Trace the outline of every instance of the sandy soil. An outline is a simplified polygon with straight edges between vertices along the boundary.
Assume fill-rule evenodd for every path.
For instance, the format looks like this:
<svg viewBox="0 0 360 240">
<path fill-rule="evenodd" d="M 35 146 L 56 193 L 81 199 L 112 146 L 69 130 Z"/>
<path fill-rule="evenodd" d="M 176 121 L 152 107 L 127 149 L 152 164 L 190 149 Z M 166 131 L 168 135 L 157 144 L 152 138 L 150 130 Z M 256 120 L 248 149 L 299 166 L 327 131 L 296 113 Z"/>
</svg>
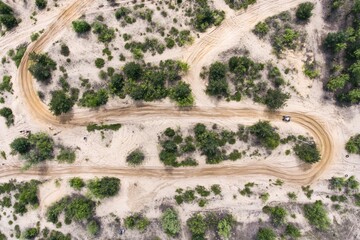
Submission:
<svg viewBox="0 0 360 240">
<path fill-rule="evenodd" d="M 154 103 L 141 107 L 134 107 L 129 103 L 119 108 L 118 101 L 114 101 L 97 111 L 91 111 L 76 108 L 72 117 L 66 116 L 62 119 L 54 117 L 37 96 L 37 87 L 28 71 L 28 54 L 32 51 L 51 50 L 51 44 L 67 35 L 69 44 L 76 39 L 70 33 L 70 23 L 85 13 L 96 13 L 99 4 L 96 0 L 73 1 L 62 1 L 59 8 L 37 15 L 38 23 L 29 27 L 30 20 L 24 20 L 17 29 L 0 38 L 0 53 L 2 54 L 24 42 L 29 42 L 30 33 L 45 29 L 39 40 L 30 44 L 18 71 L 11 62 L 6 68 L 0 68 L 0 74 L 18 72 L 17 76 L 13 75 L 14 83 L 14 95 L 6 94 L 6 102 L 14 111 L 16 118 L 16 126 L 8 129 L 3 127 L 0 132 L 0 149 L 10 154 L 9 142 L 16 136 L 20 135 L 19 130 L 45 131 L 54 136 L 55 140 L 68 146 L 79 147 L 77 163 L 70 165 L 62 165 L 55 163 L 49 163 L 45 166 L 21 172 L 21 161 L 16 157 L 8 156 L 8 160 L 0 160 L 2 165 L 0 173 L 1 182 L 12 178 L 23 179 L 37 178 L 51 180 L 41 187 L 40 194 L 41 204 L 38 212 L 33 211 L 18 220 L 21 225 L 28 226 L 28 220 L 44 216 L 46 207 L 66 194 L 73 192 L 66 183 L 66 179 L 75 175 L 87 178 L 106 175 L 119 177 L 122 181 L 122 188 L 118 197 L 103 202 L 98 209 L 98 216 L 103 217 L 113 213 L 121 217 L 133 211 L 144 211 L 151 219 L 160 216 L 159 204 L 174 204 L 173 196 L 177 187 L 193 187 L 198 184 L 208 186 L 214 183 L 223 185 L 223 198 L 211 201 L 205 210 L 231 210 L 240 222 L 257 222 L 259 218 L 266 220 L 268 216 L 261 213 L 262 202 L 257 195 L 265 190 L 270 192 L 270 203 L 288 203 L 286 192 L 295 191 L 298 195 L 298 202 L 309 202 L 301 192 L 299 185 L 314 183 L 312 187 L 319 193 L 313 199 L 321 199 L 330 205 L 330 200 L 323 197 L 328 191 L 325 180 L 335 175 L 359 175 L 360 165 L 360 156 L 345 157 L 344 143 L 351 135 L 360 132 L 360 111 L 359 107 L 345 108 L 338 108 L 329 100 L 325 100 L 321 82 L 317 80 L 309 80 L 304 75 L 302 69 L 307 54 L 313 55 L 318 63 L 323 64 L 321 53 L 317 47 L 326 26 L 322 19 L 320 0 L 312 1 L 316 3 L 315 13 L 311 23 L 304 28 L 308 34 L 305 51 L 287 52 L 284 59 L 278 60 L 272 53 L 270 44 L 258 39 L 250 32 L 256 23 L 268 17 L 297 6 L 303 0 L 258 0 L 257 4 L 249 7 L 246 11 L 235 12 L 227 7 L 221 0 L 216 0 L 213 5 L 227 12 L 227 18 L 220 27 L 211 29 L 194 42 L 192 46 L 172 51 L 165 56 L 184 60 L 190 64 L 191 68 L 185 80 L 190 83 L 196 100 L 196 105 L 191 111 L 179 111 L 168 101 Z M 283 153 L 286 147 L 275 152 L 267 159 L 246 159 L 233 163 L 226 162 L 214 167 L 202 164 L 197 168 L 166 170 L 158 161 L 157 135 L 169 126 L 180 126 L 184 129 L 197 122 L 217 123 L 221 126 L 233 129 L 239 124 L 252 124 L 259 119 L 270 120 L 284 133 L 308 134 L 313 137 L 321 149 L 322 161 L 311 168 L 305 168 L 293 157 L 279 157 L 278 151 Z M 244 47 L 249 50 L 253 58 L 262 62 L 272 61 L 283 70 L 290 66 L 297 70 L 286 77 L 301 95 L 294 94 L 283 111 L 273 114 L 264 111 L 264 107 L 247 100 L 240 102 L 219 102 L 208 97 L 204 91 L 206 84 L 199 76 L 202 67 L 210 64 L 217 59 L 221 59 L 221 54 L 228 49 Z M 125 125 L 117 132 L 106 133 L 103 141 L 99 133 L 88 133 L 83 126 L 90 122 L 120 122 Z M 129 152 L 139 147 L 143 148 L 147 156 L 144 166 L 138 169 L 128 168 L 125 163 L 125 158 Z M 249 198 L 241 196 L 237 192 L 249 179 L 257 184 L 256 195 Z M 179 207 L 181 218 L 186 219 L 192 212 L 201 210 L 196 204 Z M 286 180 L 284 187 L 269 186 L 269 178 L 281 178 Z M 75 226 L 67 227 L 63 231 L 74 233 L 81 239 L 86 235 Z M 291 124 L 281 123 L 281 116 L 286 114 L 293 116 Z M 340 222 L 346 218 L 332 211 L 330 216 Z M 297 214 L 296 222 L 307 229 L 301 214 Z M 6 217 L 0 220 L 0 225 L 10 232 Z M 149 61 L 159 62 L 164 56 L 148 56 Z M 53 183 L 58 177 L 63 179 L 59 188 Z M 27 16 L 28 8 L 19 11 L 20 16 Z M 80 39 L 73 49 L 78 49 L 84 43 Z M 131 231 L 124 239 L 136 239 Z M 358 221 L 353 220 L 353 229 L 358 229 Z M 345 239 L 349 239 L 359 233 L 355 231 Z M 40 222 L 45 226 L 49 225 L 44 219 Z M 295 213 L 299 213 L 299 209 L 294 208 Z M 182 238 L 188 237 L 184 231 Z M 0 123 L 5 126 L 2 117 Z M 83 141 L 84 135 L 89 140 Z M 238 194 L 235 200 L 233 194 Z"/>
</svg>

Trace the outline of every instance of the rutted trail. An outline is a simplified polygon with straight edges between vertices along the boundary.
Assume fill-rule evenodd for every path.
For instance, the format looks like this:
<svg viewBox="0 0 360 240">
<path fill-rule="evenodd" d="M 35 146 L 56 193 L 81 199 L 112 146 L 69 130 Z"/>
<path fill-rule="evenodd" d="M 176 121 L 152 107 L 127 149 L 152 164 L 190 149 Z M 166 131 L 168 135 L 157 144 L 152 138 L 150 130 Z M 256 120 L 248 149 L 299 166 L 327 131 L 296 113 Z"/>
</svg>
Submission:
<svg viewBox="0 0 360 240">
<path fill-rule="evenodd" d="M 330 164 L 334 154 L 332 137 L 324 122 L 305 113 L 285 112 L 272 113 L 254 109 L 243 109 L 207 107 L 202 104 L 187 111 L 181 111 L 173 107 L 158 107 L 152 106 L 103 109 L 96 111 L 88 111 L 74 112 L 73 115 L 64 116 L 60 119 L 52 115 L 48 108 L 39 98 L 32 78 L 28 70 L 29 64 L 29 52 L 41 52 L 52 40 L 54 36 L 82 14 L 85 7 L 94 0 L 86 0 L 82 1 L 74 1 L 43 34 L 38 41 L 31 45 L 26 52 L 19 68 L 18 78 L 22 96 L 34 118 L 43 123 L 61 127 L 82 126 L 95 121 L 105 121 L 111 118 L 123 123 L 131 122 L 135 120 L 164 117 L 178 120 L 185 119 L 207 119 L 246 118 L 265 119 L 278 122 L 282 115 L 291 115 L 294 123 L 308 130 L 320 147 L 322 160 L 307 171 L 300 171 L 298 167 L 280 167 L 262 164 L 254 164 L 247 166 L 215 166 L 199 168 L 173 169 L 169 170 L 161 167 L 132 169 L 133 168 L 119 168 L 113 167 L 109 168 L 92 166 L 86 167 L 73 166 L 63 167 L 51 167 L 45 170 L 34 168 L 24 172 L 18 167 L 3 167 L 1 172 L 0 177 L 17 176 L 32 176 L 36 175 L 47 176 L 60 176 L 74 174 L 88 174 L 171 178 L 183 178 L 213 176 L 234 176 L 254 174 L 262 174 L 282 178 L 295 183 L 304 184 L 310 183 L 321 175 Z M 257 21 L 264 19 L 270 15 L 295 6 L 304 1 L 300 0 L 271 0 L 269 1 L 262 1 L 236 17 L 228 19 L 220 26 L 205 36 L 188 49 L 184 55 L 186 60 L 190 65 L 192 69 L 186 79 L 193 86 L 198 86 L 193 90 L 197 100 L 206 102 L 202 86 L 199 82 L 199 73 L 206 57 L 212 56 L 228 46 L 225 40 L 234 41 L 230 38 L 241 36 L 241 32 L 249 31 Z"/>
</svg>

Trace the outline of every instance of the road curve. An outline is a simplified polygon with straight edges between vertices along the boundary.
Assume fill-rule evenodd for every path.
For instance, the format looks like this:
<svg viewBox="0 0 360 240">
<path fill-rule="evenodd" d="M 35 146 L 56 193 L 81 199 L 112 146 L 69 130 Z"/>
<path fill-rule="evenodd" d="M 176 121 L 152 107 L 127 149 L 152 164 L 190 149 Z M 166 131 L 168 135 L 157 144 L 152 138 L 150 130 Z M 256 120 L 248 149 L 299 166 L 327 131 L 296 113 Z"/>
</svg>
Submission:
<svg viewBox="0 0 360 240">
<path fill-rule="evenodd" d="M 186 111 L 171 107 L 157 107 L 151 106 L 114 108 L 110 109 L 102 109 L 98 111 L 75 112 L 60 118 L 53 116 L 46 105 L 39 98 L 32 77 L 28 70 L 29 64 L 29 52 L 40 52 L 50 43 L 54 36 L 82 14 L 85 7 L 94 0 L 85 0 L 81 1 L 74 1 L 41 36 L 38 41 L 29 46 L 19 67 L 18 78 L 21 94 L 34 118 L 45 124 L 60 127 L 84 126 L 91 122 L 104 121 L 115 118 L 120 122 L 125 123 L 140 119 L 146 119 L 160 117 L 175 119 L 203 118 L 207 119 L 246 118 L 256 118 L 278 122 L 282 115 L 292 115 L 292 122 L 306 129 L 314 138 L 320 149 L 322 158 L 319 163 L 304 171 L 300 171 L 298 167 L 280 167 L 269 164 L 254 164 L 246 166 L 211 166 L 192 168 L 169 169 L 158 167 L 136 168 L 137 169 L 128 168 L 104 167 L 54 166 L 44 169 L 38 166 L 26 171 L 21 171 L 20 167 L 3 167 L 0 173 L 0 177 L 21 176 L 62 176 L 72 174 L 89 174 L 126 176 L 172 178 L 182 178 L 216 176 L 233 176 L 258 174 L 278 177 L 299 184 L 307 184 L 312 182 L 324 172 L 331 163 L 334 153 L 332 135 L 320 119 L 305 113 L 291 112 L 279 112 L 273 113 L 249 108 L 247 109 L 223 108 L 219 109 L 211 107 L 195 107 Z M 207 53 L 201 50 L 198 57 L 193 55 L 189 57 L 192 64 L 200 63 L 200 59 L 204 58 Z M 195 44 L 198 46 L 212 46 L 214 42 L 209 45 L 206 37 Z M 284 5 L 285 0 L 272 0 L 266 2 L 273 8 L 277 7 L 275 3 L 281 1 Z M 221 34 L 228 25 L 231 31 L 235 26 L 226 22 L 226 26 L 219 26 Z M 294 4 L 300 0 L 287 0 L 287 2 Z M 249 14 L 253 18 L 250 8 L 245 14 Z M 267 7 L 267 11 L 271 11 L 271 7 Z"/>
</svg>

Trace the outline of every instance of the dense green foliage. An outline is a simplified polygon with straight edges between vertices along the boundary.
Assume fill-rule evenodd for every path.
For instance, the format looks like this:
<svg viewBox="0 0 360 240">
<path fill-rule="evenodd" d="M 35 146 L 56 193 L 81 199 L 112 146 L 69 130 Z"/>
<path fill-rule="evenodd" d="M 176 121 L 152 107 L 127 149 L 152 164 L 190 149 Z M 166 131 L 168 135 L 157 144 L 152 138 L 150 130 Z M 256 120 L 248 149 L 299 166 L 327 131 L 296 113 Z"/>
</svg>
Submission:
<svg viewBox="0 0 360 240">
<path fill-rule="evenodd" d="M 270 228 L 260 228 L 257 234 L 256 239 L 257 240 L 276 240 L 276 235 L 274 231 Z"/>
<path fill-rule="evenodd" d="M 75 178 L 72 178 L 69 180 L 70 186 L 76 190 L 80 191 L 83 187 L 85 187 L 86 184 L 85 184 L 84 180 L 78 177 L 73 177 Z"/>
<path fill-rule="evenodd" d="M 94 124 L 89 124 L 87 127 L 87 131 L 89 132 L 93 132 L 97 130 L 103 130 L 101 131 L 106 130 L 118 131 L 121 127 L 123 125 L 119 124 L 100 124 L 102 125 Z"/>
<path fill-rule="evenodd" d="M 312 11 L 314 8 L 314 4 L 310 2 L 300 3 L 296 11 L 296 17 L 300 20 L 306 21 L 307 20 L 312 16 Z"/>
<path fill-rule="evenodd" d="M 250 127 L 249 128 L 250 132 L 255 136 L 256 136 L 257 140 L 260 144 L 268 149 L 272 150 L 276 148 L 277 148 L 280 143 L 280 136 L 273 128 L 268 121 L 260 121 Z"/>
<path fill-rule="evenodd" d="M 0 25 L 4 25 L 8 31 L 9 30 L 10 30 L 18 25 L 18 22 L 16 18 L 13 14 L 14 14 L 12 8 L 8 5 L 6 4 L 2 1 L 0 1 Z"/>
<path fill-rule="evenodd" d="M 23 237 L 26 239 L 35 239 L 36 235 L 37 237 L 39 233 L 39 230 L 36 228 L 27 228 L 23 233 Z"/>
<path fill-rule="evenodd" d="M 47 4 L 47 1 L 45 0 L 35 0 L 35 3 L 37 7 L 41 10 L 46 8 Z"/>
<path fill-rule="evenodd" d="M 189 84 L 182 82 L 178 82 L 175 86 L 170 89 L 169 94 L 170 99 L 176 102 L 181 107 L 187 107 L 192 106 L 194 102 L 194 98 L 193 98 L 191 89 Z"/>
<path fill-rule="evenodd" d="M 136 213 L 129 216 L 124 219 L 124 223 L 125 227 L 131 229 L 135 229 L 141 232 L 147 231 L 146 230 L 149 225 L 150 225 L 150 221 L 145 217 L 140 214 L 139 214 Z"/>
<path fill-rule="evenodd" d="M 309 221 L 310 224 L 320 230 L 325 230 L 329 228 L 330 224 L 330 220 L 328 216 L 328 214 L 322 202 L 323 201 L 317 200 L 315 203 L 311 204 L 305 204 L 304 207 L 304 214 L 305 218 Z"/>
<path fill-rule="evenodd" d="M 81 99 L 79 99 L 79 105 L 83 107 L 96 108 L 106 104 L 107 103 L 109 98 L 108 91 L 105 89 L 100 89 L 96 91 L 92 90 L 88 90 L 84 92 Z"/>
<path fill-rule="evenodd" d="M 337 23 L 345 23 L 339 26 L 340 31 L 328 33 L 323 42 L 324 49 L 329 55 L 328 60 L 329 72 L 330 76 L 325 86 L 326 89 L 334 93 L 336 100 L 343 105 L 351 105 L 360 103 L 360 47 L 360 36 L 358 33 L 360 29 L 360 25 L 358 20 L 360 16 L 360 12 L 357 6 L 360 6 L 359 0 L 354 1 L 347 1 L 347 2 L 344 14 L 340 12 L 333 12 L 332 15 L 336 20 Z M 337 5 L 338 8 L 341 5 Z"/>
<path fill-rule="evenodd" d="M 260 22 L 256 24 L 254 29 L 253 32 L 256 35 L 260 38 L 262 38 L 267 35 L 270 30 L 268 24 L 265 22 Z"/>
<path fill-rule="evenodd" d="M 103 68 L 105 64 L 105 60 L 101 58 L 97 58 L 95 61 L 95 66 L 98 68 Z"/>
<path fill-rule="evenodd" d="M 137 149 L 133 151 L 127 156 L 126 161 L 129 165 L 133 166 L 137 166 L 142 164 L 145 158 L 145 156 L 143 152 L 139 149 Z"/>
<path fill-rule="evenodd" d="M 97 198 L 104 199 L 102 198 L 112 197 L 118 194 L 118 193 L 120 189 L 120 181 L 118 178 L 110 177 L 104 177 L 100 179 L 98 179 L 90 180 L 88 184 L 87 184 L 89 191 L 90 189 L 91 194 Z"/>
<path fill-rule="evenodd" d="M 228 83 L 227 82 L 226 77 L 226 73 L 227 69 L 225 64 L 219 62 L 215 62 L 210 66 L 209 73 L 209 82 L 206 91 L 209 95 L 214 96 L 227 96 L 229 91 Z"/>
<path fill-rule="evenodd" d="M 285 232 L 285 234 L 293 239 L 297 239 L 301 237 L 301 233 L 299 229 L 292 224 L 288 224 L 286 227 Z"/>
<path fill-rule="evenodd" d="M 233 9 L 238 10 L 244 8 L 242 9 L 247 9 L 249 5 L 255 4 L 256 2 L 256 0 L 225 0 L 225 3 L 229 5 L 229 7 Z"/>
<path fill-rule="evenodd" d="M 39 133 L 31 134 L 26 138 L 21 137 L 14 140 L 10 145 L 13 152 L 21 155 L 27 162 L 31 164 L 35 164 L 53 158 L 54 144 L 53 139 L 45 133 Z"/>
<path fill-rule="evenodd" d="M 73 21 L 72 24 L 73 28 L 75 32 L 80 34 L 83 33 L 89 32 L 91 29 L 91 25 L 84 20 L 76 20 L 78 21 Z"/>
<path fill-rule="evenodd" d="M 360 134 L 356 134 L 358 135 L 351 136 L 347 143 L 345 147 L 347 152 L 355 154 L 360 154 Z"/>
<path fill-rule="evenodd" d="M 14 117 L 13 113 L 11 109 L 6 107 L 4 107 L 0 109 L 0 116 L 4 117 L 6 121 L 6 124 L 9 128 L 12 125 L 14 125 Z"/>
<path fill-rule="evenodd" d="M 51 79 L 52 73 L 56 68 L 57 65 L 55 61 L 54 61 L 46 54 L 37 54 L 33 51 L 29 56 L 31 63 L 29 69 L 30 73 L 39 81 L 45 83 L 49 83 L 50 79 Z"/>
<path fill-rule="evenodd" d="M 317 162 L 320 161 L 321 158 L 320 153 L 315 143 L 299 143 L 301 144 L 296 144 L 295 148 L 294 146 L 294 151 L 297 156 L 298 156 L 300 160 L 304 161 L 304 162 L 312 164 Z"/>
<path fill-rule="evenodd" d="M 187 220 L 187 225 L 192 235 L 192 239 L 204 239 L 206 231 L 208 227 L 205 218 L 200 214 L 194 214 L 192 217 Z"/>
<path fill-rule="evenodd" d="M 81 195 L 75 195 L 71 197 L 69 196 L 65 197 L 51 205 L 48 209 L 46 215 L 47 221 L 51 222 L 55 224 L 59 221 L 59 217 L 62 212 L 66 213 L 65 214 L 65 221 L 71 222 L 72 220 L 77 221 L 89 220 L 94 216 L 95 212 L 95 203 Z"/>
<path fill-rule="evenodd" d="M 163 230 L 169 237 L 173 237 L 177 236 L 180 231 L 181 227 L 181 223 L 178 215 L 176 211 L 170 208 L 167 208 L 163 213 L 161 217 L 161 225 Z"/>
<path fill-rule="evenodd" d="M 75 103 L 72 98 L 72 97 L 67 94 L 64 90 L 56 90 L 51 93 L 51 97 L 52 95 L 49 105 L 50 109 L 53 113 L 54 115 L 58 116 L 64 113 L 71 111 Z"/>
<path fill-rule="evenodd" d="M 290 94 L 288 93 L 284 93 L 279 89 L 268 89 L 268 90 L 265 96 L 265 100 L 264 101 L 267 107 L 271 110 L 276 110 L 281 108 L 285 105 L 286 101 L 290 98 Z"/>
<path fill-rule="evenodd" d="M 201 32 L 205 32 L 206 30 L 214 25 L 217 26 L 221 24 L 225 17 L 225 13 L 224 11 L 214 10 L 209 7 L 206 2 L 206 4 L 202 4 L 202 6 L 196 9 L 195 12 L 194 25 L 195 29 Z"/>
</svg>

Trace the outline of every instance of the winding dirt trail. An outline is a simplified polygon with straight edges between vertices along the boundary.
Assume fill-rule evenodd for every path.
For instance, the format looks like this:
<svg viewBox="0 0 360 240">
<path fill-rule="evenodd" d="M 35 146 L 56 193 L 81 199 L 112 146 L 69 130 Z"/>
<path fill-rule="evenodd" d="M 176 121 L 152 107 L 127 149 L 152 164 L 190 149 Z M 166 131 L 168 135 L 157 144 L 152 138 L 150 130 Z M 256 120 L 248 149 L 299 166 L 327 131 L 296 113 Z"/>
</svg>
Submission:
<svg viewBox="0 0 360 240">
<path fill-rule="evenodd" d="M 319 163 L 306 170 L 302 171 L 297 167 L 280 167 L 269 164 L 254 164 L 246 166 L 217 166 L 180 169 L 168 169 L 160 167 L 137 168 L 97 167 L 91 166 L 87 167 L 71 166 L 62 167 L 58 166 L 50 167 L 44 170 L 39 167 L 22 172 L 19 167 L 3 167 L 0 173 L 0 177 L 21 176 L 47 176 L 56 177 L 70 175 L 92 174 L 101 175 L 115 175 L 119 176 L 169 178 L 173 179 L 182 178 L 191 178 L 211 176 L 267 175 L 281 178 L 299 184 L 308 184 L 318 178 L 327 168 L 331 163 L 334 153 L 332 137 L 324 122 L 316 117 L 305 113 L 293 112 L 280 112 L 272 113 L 250 108 L 244 109 L 207 107 L 202 105 L 193 108 L 187 111 L 181 111 L 173 107 L 161 107 L 150 106 L 104 109 L 97 111 L 81 111 L 59 118 L 52 115 L 48 108 L 39 98 L 31 75 L 28 70 L 29 64 L 29 52 L 41 52 L 52 40 L 54 36 L 82 14 L 85 7 L 94 0 L 84 0 L 73 2 L 42 35 L 39 40 L 30 46 L 24 56 L 19 68 L 18 77 L 21 94 L 25 101 L 34 119 L 46 124 L 64 128 L 69 127 L 86 125 L 90 122 L 104 121 L 115 118 L 122 123 L 129 123 L 135 120 L 164 117 L 178 120 L 185 119 L 215 119 L 238 118 L 252 118 L 279 121 L 282 115 L 292 115 L 292 122 L 304 128 L 313 136 L 321 151 L 322 159 Z M 253 24 L 269 15 L 292 7 L 303 1 L 297 0 L 270 0 L 261 2 L 259 6 L 255 6 L 241 15 L 228 19 L 218 28 L 208 34 L 189 49 L 189 54 L 185 54 L 185 58 L 192 68 L 190 75 L 192 85 L 200 86 L 199 81 L 199 70 L 202 66 L 204 59 L 220 49 L 215 47 L 222 43 L 224 35 L 226 40 L 235 32 L 237 37 L 243 31 L 251 29 Z M 200 88 L 194 91 L 195 96 L 202 96 L 203 92 Z M 252 20 L 248 27 L 241 26 L 247 23 L 247 19 Z"/>
</svg>

